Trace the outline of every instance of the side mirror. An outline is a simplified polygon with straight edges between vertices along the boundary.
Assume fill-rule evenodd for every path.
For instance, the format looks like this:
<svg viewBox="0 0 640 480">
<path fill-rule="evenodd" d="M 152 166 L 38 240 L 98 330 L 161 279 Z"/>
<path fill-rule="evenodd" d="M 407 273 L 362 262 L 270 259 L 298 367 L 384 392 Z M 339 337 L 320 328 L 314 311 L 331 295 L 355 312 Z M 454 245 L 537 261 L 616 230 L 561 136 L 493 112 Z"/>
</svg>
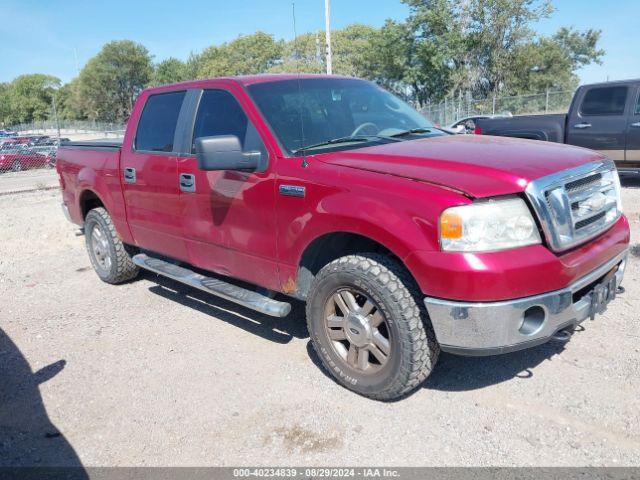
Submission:
<svg viewBox="0 0 640 480">
<path fill-rule="evenodd" d="M 261 152 L 257 151 L 243 152 L 239 137 L 232 135 L 219 135 L 221 136 L 200 137 L 195 139 L 195 147 L 199 168 L 206 171 L 219 170 L 257 170 L 261 162 Z"/>
</svg>

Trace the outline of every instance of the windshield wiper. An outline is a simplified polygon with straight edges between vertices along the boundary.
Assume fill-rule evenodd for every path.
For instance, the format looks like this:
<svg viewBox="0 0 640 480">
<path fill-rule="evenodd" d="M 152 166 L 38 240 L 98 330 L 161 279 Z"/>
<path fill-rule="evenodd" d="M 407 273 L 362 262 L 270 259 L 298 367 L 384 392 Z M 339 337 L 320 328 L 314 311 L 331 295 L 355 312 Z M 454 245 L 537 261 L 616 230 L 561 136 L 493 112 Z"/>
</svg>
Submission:
<svg viewBox="0 0 640 480">
<path fill-rule="evenodd" d="M 295 154 L 311 149 L 337 144 L 355 142 L 366 142 L 374 140 L 388 140 L 391 138 L 377 135 L 358 135 L 356 136 L 348 136 L 332 139 L 322 142 L 299 148 L 293 151 L 294 155 Z"/>
<path fill-rule="evenodd" d="M 413 129 L 404 130 L 394 134 L 389 135 L 389 137 L 395 138 L 409 135 L 414 134 L 430 133 L 434 130 L 430 128 L 411 128 Z"/>
</svg>

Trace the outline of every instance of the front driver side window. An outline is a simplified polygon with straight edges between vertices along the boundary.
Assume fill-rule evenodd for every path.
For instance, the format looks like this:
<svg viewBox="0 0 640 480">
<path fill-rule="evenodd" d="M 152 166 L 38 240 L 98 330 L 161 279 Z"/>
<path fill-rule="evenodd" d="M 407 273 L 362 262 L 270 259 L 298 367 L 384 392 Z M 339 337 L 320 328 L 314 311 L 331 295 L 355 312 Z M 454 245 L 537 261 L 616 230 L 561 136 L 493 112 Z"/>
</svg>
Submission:
<svg viewBox="0 0 640 480">
<path fill-rule="evenodd" d="M 617 86 L 615 87 L 602 87 L 590 89 L 585 95 L 580 109 L 580 113 L 585 116 L 594 115 L 623 115 L 627 96 L 627 86 Z"/>
<path fill-rule="evenodd" d="M 196 117 L 192 145 L 192 153 L 195 153 L 195 138 L 224 135 L 234 135 L 238 137 L 244 151 L 258 150 L 266 153 L 264 147 L 256 130 L 251 123 L 239 103 L 229 92 L 222 90 L 205 90 L 202 95 Z"/>
</svg>

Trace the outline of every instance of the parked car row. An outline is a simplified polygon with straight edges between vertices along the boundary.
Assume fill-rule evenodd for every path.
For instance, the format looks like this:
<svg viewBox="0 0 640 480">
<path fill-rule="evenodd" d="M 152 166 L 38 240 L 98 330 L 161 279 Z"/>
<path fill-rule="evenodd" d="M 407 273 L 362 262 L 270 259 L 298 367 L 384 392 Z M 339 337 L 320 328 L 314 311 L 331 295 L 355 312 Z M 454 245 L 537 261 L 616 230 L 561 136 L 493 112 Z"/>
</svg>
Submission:
<svg viewBox="0 0 640 480">
<path fill-rule="evenodd" d="M 0 149 L 9 147 L 13 145 L 44 146 L 58 146 L 61 142 L 70 140 L 67 138 L 55 138 L 44 135 L 14 135 L 10 136 L 0 137 Z"/>
<path fill-rule="evenodd" d="M 60 142 L 69 139 L 62 139 L 54 138 L 44 135 L 26 135 L 22 136 L 0 137 L 0 173 L 4 173 L 10 171 L 19 171 L 27 169 L 44 168 L 51 168 L 55 166 L 56 154 Z"/>
</svg>

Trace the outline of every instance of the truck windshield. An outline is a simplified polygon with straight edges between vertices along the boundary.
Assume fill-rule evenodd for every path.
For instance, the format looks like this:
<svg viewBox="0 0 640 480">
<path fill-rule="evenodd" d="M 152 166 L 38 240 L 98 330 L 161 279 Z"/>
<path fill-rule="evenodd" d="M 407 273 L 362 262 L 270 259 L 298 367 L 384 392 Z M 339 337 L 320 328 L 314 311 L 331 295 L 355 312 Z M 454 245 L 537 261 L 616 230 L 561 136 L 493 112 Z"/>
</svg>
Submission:
<svg viewBox="0 0 640 480">
<path fill-rule="evenodd" d="M 442 135 L 428 120 L 400 99 L 370 82 L 355 79 L 333 78 L 303 78 L 254 84 L 248 87 L 249 92 L 283 147 L 290 153 L 314 152 L 355 148 L 378 143 L 385 143 L 407 139 L 412 137 Z"/>
</svg>

